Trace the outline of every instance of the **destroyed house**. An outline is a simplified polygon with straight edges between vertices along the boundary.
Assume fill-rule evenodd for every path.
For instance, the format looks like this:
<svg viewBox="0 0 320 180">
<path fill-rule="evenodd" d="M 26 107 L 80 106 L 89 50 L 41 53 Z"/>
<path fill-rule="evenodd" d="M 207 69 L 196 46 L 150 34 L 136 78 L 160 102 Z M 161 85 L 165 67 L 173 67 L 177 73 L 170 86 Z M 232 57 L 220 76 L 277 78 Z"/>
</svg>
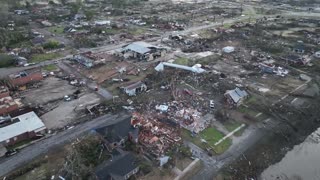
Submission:
<svg viewBox="0 0 320 180">
<path fill-rule="evenodd" d="M 15 102 L 11 96 L 8 96 L 0 98 L 0 115 L 6 115 L 18 109 L 19 107 L 17 103 Z"/>
<path fill-rule="evenodd" d="M 31 41 L 33 45 L 42 45 L 46 43 L 46 41 L 44 37 L 36 37 L 31 40 Z"/>
<path fill-rule="evenodd" d="M 146 84 L 141 81 L 137 81 L 139 82 L 136 82 L 125 87 L 120 88 L 129 96 L 135 96 L 137 94 L 147 90 L 147 88 Z"/>
<path fill-rule="evenodd" d="M 304 42 L 299 42 L 293 47 L 293 51 L 296 53 L 297 53 L 301 54 L 305 52 L 305 47 L 303 43 Z"/>
<path fill-rule="evenodd" d="M 308 59 L 304 57 L 297 55 L 288 55 L 288 56 L 281 58 L 286 61 L 287 64 L 296 65 L 305 65 L 309 63 L 311 59 L 310 58 Z"/>
<path fill-rule="evenodd" d="M 131 118 L 127 118 L 115 124 L 99 128 L 95 130 L 104 140 L 107 147 L 111 149 L 121 146 L 123 146 L 126 141 L 129 140 L 135 143 L 137 143 L 138 142 L 139 130 L 138 128 L 134 128 L 131 124 Z"/>
<path fill-rule="evenodd" d="M 29 69 L 18 73 L 9 75 L 9 81 L 11 86 L 16 87 L 25 85 L 29 83 L 32 83 L 37 82 L 43 80 L 43 77 L 40 69 L 38 68 L 32 68 L 34 69 Z"/>
<path fill-rule="evenodd" d="M 10 93 L 9 92 L 8 88 L 5 86 L 1 86 L 0 84 L 0 98 L 6 97 L 9 96 Z"/>
<path fill-rule="evenodd" d="M 96 172 L 95 170 L 96 178 L 99 180 L 124 180 L 128 179 L 139 171 L 139 167 L 136 159 L 133 154 L 126 152 L 124 154 L 117 156 L 116 157 L 111 160 L 113 161 L 108 160 L 104 163 L 97 167 Z"/>
<path fill-rule="evenodd" d="M 84 54 L 80 54 L 76 55 L 73 56 L 73 60 L 77 61 L 80 65 L 81 64 L 86 67 L 89 68 L 93 67 L 93 60 L 91 58 L 87 57 L 85 53 Z"/>
<path fill-rule="evenodd" d="M 46 128 L 44 124 L 40 118 L 33 112 L 28 112 L 30 113 L 22 114 L 22 115 L 11 118 L 9 117 L 1 120 L 0 123 L 0 144 L 2 144 L 6 146 L 13 145 L 24 140 L 30 139 L 40 135 L 43 134 Z"/>
<path fill-rule="evenodd" d="M 165 54 L 167 50 L 166 49 L 143 42 L 136 42 L 132 43 L 123 47 L 121 51 L 122 54 L 124 58 L 129 59 L 127 58 L 132 58 L 140 60 L 144 60 L 151 61 L 159 57 L 161 57 Z"/>
<path fill-rule="evenodd" d="M 240 88 L 236 88 L 233 90 L 229 90 L 223 95 L 226 97 L 227 101 L 230 105 L 237 106 L 239 106 L 243 101 L 245 99 L 248 97 L 248 93 L 244 90 L 238 89 Z"/>
<path fill-rule="evenodd" d="M 5 115 L 7 115 L 12 112 L 18 109 L 19 107 L 18 105 L 10 95 L 9 89 L 5 86 L 0 86 L 0 116 Z"/>
</svg>

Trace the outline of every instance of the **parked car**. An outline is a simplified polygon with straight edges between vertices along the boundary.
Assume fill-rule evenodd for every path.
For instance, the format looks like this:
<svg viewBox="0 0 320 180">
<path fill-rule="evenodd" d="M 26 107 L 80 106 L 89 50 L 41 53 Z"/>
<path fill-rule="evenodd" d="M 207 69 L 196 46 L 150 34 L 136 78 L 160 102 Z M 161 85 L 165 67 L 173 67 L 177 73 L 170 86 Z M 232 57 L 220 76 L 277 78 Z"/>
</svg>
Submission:
<svg viewBox="0 0 320 180">
<path fill-rule="evenodd" d="M 210 100 L 210 108 L 215 108 L 215 104 L 213 100 Z"/>
<path fill-rule="evenodd" d="M 18 153 L 19 152 L 18 149 L 10 149 L 12 150 L 8 150 L 5 154 L 6 157 L 9 157 Z"/>
</svg>

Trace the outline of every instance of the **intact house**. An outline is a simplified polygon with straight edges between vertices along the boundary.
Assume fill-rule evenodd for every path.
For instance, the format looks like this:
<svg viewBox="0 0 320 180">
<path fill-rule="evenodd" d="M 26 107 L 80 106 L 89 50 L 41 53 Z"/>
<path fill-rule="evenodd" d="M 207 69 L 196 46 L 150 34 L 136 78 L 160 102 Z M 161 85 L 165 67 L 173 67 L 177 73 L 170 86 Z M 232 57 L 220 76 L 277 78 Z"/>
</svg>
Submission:
<svg viewBox="0 0 320 180">
<path fill-rule="evenodd" d="M 132 126 L 131 122 L 131 118 L 127 118 L 115 124 L 99 128 L 95 130 L 103 139 L 107 148 L 110 150 L 119 147 L 124 146 L 125 142 L 129 140 L 134 143 L 138 143 L 139 129 Z"/>
<path fill-rule="evenodd" d="M 227 92 L 223 95 L 226 97 L 228 104 L 230 104 L 232 106 L 238 106 L 242 104 L 243 100 L 247 98 L 248 97 L 248 93 L 244 90 L 242 90 L 237 87 L 238 88 L 234 88 L 236 89 L 225 91 Z"/>
<path fill-rule="evenodd" d="M 12 118 L 9 116 L 0 120 L 0 144 L 7 146 L 13 145 L 24 140 L 26 140 L 31 139 L 35 137 L 40 136 L 45 132 L 46 128 L 44 124 L 40 118 L 32 111 Z"/>
<path fill-rule="evenodd" d="M 285 61 L 286 61 L 287 64 L 294 65 L 304 65 L 308 64 L 311 60 L 311 58 L 306 57 L 298 55 L 293 54 L 280 58 Z"/>
<path fill-rule="evenodd" d="M 124 45 L 120 51 L 120 55 L 127 59 L 134 58 L 132 59 L 142 60 L 151 61 L 159 57 L 163 57 L 166 54 L 167 50 L 168 49 L 152 45 L 145 42 L 140 41 L 138 42 L 134 42 L 125 46 Z"/>
<path fill-rule="evenodd" d="M 127 86 L 123 87 L 120 88 L 129 96 L 135 96 L 137 94 L 147 90 L 147 88 L 146 84 L 141 81 L 137 81 L 139 82 L 136 82 Z"/>
<path fill-rule="evenodd" d="M 41 70 L 38 68 L 32 68 L 34 69 L 29 69 L 21 72 L 9 75 L 9 82 L 12 87 L 16 87 L 23 86 L 30 83 L 38 82 L 42 80 L 43 80 L 43 76 Z"/>
<path fill-rule="evenodd" d="M 117 157 L 116 157 L 111 160 L 108 160 L 102 164 L 97 167 L 95 173 L 97 179 L 100 180 L 126 180 L 128 179 L 139 171 L 139 167 L 137 161 L 135 157 L 132 153 L 125 152 Z"/>
</svg>

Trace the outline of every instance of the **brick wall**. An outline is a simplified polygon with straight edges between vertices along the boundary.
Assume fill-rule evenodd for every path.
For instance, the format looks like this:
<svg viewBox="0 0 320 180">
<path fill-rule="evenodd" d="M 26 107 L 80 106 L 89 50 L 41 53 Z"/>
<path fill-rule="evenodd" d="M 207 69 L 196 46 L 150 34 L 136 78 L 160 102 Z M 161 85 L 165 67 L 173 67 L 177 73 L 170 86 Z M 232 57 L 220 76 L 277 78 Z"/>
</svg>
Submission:
<svg viewBox="0 0 320 180">
<path fill-rule="evenodd" d="M 36 133 L 32 132 L 27 132 L 22 134 L 21 134 L 15 137 L 10 138 L 9 140 L 4 142 L 5 146 L 11 146 L 15 144 L 24 140 L 27 140 L 32 138 L 36 136 Z"/>
<path fill-rule="evenodd" d="M 15 78 L 17 79 L 11 79 L 10 82 L 12 86 L 20 86 L 25 85 L 32 82 L 35 82 L 43 80 L 43 77 L 41 72 L 37 72 L 32 74 L 31 74 L 25 77 Z"/>
<path fill-rule="evenodd" d="M 0 108 L 0 116 L 9 114 L 9 113 L 14 111 L 18 109 L 19 108 L 17 104 L 13 104 L 15 105 L 12 105 L 8 107 Z"/>
<path fill-rule="evenodd" d="M 1 93 L 0 94 L 0 99 L 4 97 L 6 97 L 10 95 L 9 92 L 9 91 Z"/>
</svg>

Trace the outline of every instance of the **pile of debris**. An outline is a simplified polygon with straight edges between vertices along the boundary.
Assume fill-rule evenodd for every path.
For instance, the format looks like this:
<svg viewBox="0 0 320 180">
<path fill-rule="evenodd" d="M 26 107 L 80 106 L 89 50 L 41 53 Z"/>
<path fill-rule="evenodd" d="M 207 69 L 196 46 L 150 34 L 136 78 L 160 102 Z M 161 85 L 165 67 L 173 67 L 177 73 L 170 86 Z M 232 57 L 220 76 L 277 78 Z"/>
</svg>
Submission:
<svg viewBox="0 0 320 180">
<path fill-rule="evenodd" d="M 179 132 L 175 126 L 167 124 L 157 119 L 157 118 L 145 115 L 142 115 L 138 113 L 133 113 L 131 121 L 131 123 L 134 127 L 139 125 L 140 129 L 139 138 L 139 143 L 146 147 L 147 151 L 157 157 L 159 157 L 165 153 L 174 145 L 181 142 L 181 137 L 179 136 Z"/>
</svg>

